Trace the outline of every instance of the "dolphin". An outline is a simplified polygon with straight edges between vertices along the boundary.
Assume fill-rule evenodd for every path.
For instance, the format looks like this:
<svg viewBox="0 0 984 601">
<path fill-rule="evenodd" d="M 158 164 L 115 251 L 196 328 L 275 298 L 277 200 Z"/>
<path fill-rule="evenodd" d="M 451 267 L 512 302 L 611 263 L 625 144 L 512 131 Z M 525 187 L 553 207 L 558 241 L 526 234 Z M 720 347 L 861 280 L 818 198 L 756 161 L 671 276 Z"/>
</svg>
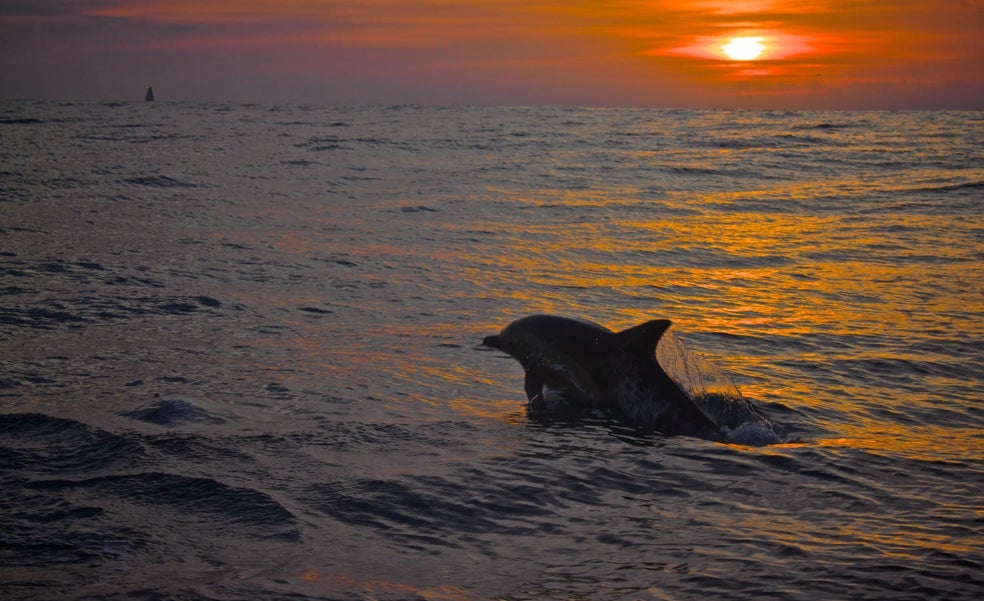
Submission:
<svg viewBox="0 0 984 601">
<path fill-rule="evenodd" d="M 689 352 L 668 331 L 673 322 L 663 319 L 653 320 L 617 333 L 593 322 L 550 315 L 534 315 L 511 322 L 499 334 L 484 337 L 482 345 L 503 351 L 519 361 L 525 372 L 525 390 L 530 414 L 534 416 L 582 412 L 597 409 L 611 411 L 623 421 L 643 431 L 670 436 L 682 435 L 729 443 L 756 445 L 772 444 L 781 441 L 776 425 L 741 395 L 728 377 L 700 357 Z M 708 388 L 703 381 L 716 378 L 725 385 Z M 664 369 L 659 356 L 671 365 Z M 662 341 L 665 348 L 657 353 L 657 347 Z"/>
</svg>

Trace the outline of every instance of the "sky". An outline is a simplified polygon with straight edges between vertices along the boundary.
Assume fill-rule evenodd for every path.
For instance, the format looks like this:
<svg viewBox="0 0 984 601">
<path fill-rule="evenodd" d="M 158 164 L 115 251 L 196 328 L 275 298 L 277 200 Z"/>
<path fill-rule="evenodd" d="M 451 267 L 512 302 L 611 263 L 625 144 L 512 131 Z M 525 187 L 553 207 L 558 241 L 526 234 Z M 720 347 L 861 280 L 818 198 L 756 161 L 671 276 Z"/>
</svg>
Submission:
<svg viewBox="0 0 984 601">
<path fill-rule="evenodd" d="M 483 0 L 0 0 L 0 98 L 75 100 L 139 100 L 151 84 L 158 100 L 331 104 L 445 104 L 798 109 L 984 109 L 984 0 L 615 0 L 609 1 Z"/>
</svg>

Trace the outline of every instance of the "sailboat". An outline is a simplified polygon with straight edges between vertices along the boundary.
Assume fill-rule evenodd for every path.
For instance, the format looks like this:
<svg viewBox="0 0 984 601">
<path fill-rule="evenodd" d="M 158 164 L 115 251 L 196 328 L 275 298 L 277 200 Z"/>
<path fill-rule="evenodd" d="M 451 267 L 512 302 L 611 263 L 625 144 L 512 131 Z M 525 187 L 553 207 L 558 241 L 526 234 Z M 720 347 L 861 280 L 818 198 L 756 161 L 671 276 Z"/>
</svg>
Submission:
<svg viewBox="0 0 984 601">
<path fill-rule="evenodd" d="M 145 101 L 149 102 L 153 102 L 155 100 L 153 91 L 152 86 L 149 86 L 146 93 L 145 97 Z"/>
</svg>

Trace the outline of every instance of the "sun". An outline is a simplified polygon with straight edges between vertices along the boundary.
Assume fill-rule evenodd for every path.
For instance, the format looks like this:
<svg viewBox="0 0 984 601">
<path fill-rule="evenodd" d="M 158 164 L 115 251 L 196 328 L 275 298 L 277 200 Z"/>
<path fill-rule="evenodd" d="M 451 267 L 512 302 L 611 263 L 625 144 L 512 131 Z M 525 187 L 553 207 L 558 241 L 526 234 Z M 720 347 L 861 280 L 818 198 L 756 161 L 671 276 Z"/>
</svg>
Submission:
<svg viewBox="0 0 984 601">
<path fill-rule="evenodd" d="M 728 43 L 721 48 L 724 53 L 733 60 L 747 61 L 757 59 L 766 48 L 762 43 L 763 38 L 759 37 L 736 37 L 731 39 Z"/>
</svg>

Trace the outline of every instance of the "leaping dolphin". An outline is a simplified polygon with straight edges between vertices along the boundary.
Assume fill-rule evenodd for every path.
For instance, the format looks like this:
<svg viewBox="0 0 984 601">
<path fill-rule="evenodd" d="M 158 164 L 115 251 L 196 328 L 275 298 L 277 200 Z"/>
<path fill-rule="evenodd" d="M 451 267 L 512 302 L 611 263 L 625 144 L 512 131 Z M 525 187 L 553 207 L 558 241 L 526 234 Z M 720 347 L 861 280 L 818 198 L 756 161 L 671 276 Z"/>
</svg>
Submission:
<svg viewBox="0 0 984 601">
<path fill-rule="evenodd" d="M 705 360 L 687 350 L 669 331 L 670 320 L 654 320 L 617 333 L 592 322 L 548 315 L 535 315 L 511 322 L 499 334 L 485 337 L 482 345 L 501 350 L 518 360 L 525 370 L 525 389 L 530 413 L 535 415 L 554 414 L 572 410 L 609 409 L 624 421 L 642 430 L 670 436 L 683 435 L 730 443 L 757 445 L 773 444 L 781 441 L 776 425 L 740 394 L 729 378 Z"/>
</svg>

